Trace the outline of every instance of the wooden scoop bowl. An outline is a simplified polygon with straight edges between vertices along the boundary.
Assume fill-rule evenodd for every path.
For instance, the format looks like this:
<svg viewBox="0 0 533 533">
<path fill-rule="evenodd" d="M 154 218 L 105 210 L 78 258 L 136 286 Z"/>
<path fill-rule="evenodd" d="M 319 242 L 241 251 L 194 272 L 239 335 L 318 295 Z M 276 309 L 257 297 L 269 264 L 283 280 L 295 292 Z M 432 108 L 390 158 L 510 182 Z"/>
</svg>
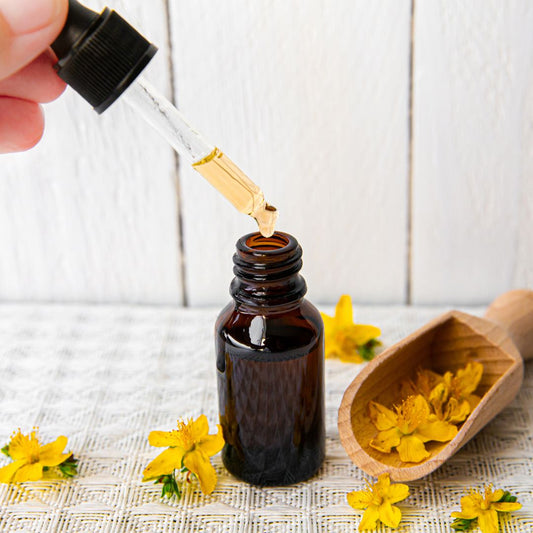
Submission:
<svg viewBox="0 0 533 533">
<path fill-rule="evenodd" d="M 492 303 L 482 319 L 456 310 L 446 313 L 386 350 L 367 365 L 347 388 L 339 410 L 338 425 L 341 442 L 353 462 L 372 477 L 388 471 L 393 480 L 406 481 L 421 478 L 436 469 L 471 439 L 514 399 L 522 383 L 525 360 L 533 358 L 533 290 L 515 290 L 503 294 Z M 476 392 L 482 399 L 459 429 L 454 439 L 446 443 L 428 442 L 425 448 L 432 454 L 421 463 L 403 463 L 395 451 L 389 454 L 379 452 L 368 444 L 378 432 L 368 415 L 368 402 L 373 400 L 390 407 L 399 400 L 401 381 L 415 376 L 417 368 L 428 368 L 442 374 L 465 366 L 470 361 L 480 361 L 484 366 L 483 376 Z"/>
</svg>

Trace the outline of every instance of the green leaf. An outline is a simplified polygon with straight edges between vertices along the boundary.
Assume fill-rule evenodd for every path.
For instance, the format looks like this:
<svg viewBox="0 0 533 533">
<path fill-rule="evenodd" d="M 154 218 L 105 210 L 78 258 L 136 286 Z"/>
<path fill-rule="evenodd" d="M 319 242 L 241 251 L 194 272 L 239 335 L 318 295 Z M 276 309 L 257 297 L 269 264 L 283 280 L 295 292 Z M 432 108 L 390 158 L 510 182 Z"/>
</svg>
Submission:
<svg viewBox="0 0 533 533">
<path fill-rule="evenodd" d="M 452 524 L 451 523 L 451 528 L 457 531 L 466 531 L 472 527 L 473 523 L 476 519 L 472 519 L 456 518 Z"/>
<path fill-rule="evenodd" d="M 498 501 L 498 502 L 513 503 L 517 501 L 517 497 L 512 495 L 509 491 L 505 491 L 503 495 Z"/>
<path fill-rule="evenodd" d="M 356 347 L 359 354 L 365 361 L 369 361 L 373 359 L 375 355 L 375 348 L 381 345 L 380 341 L 376 339 L 372 339 L 363 345 Z"/>
<path fill-rule="evenodd" d="M 11 457 L 9 451 L 9 444 L 6 444 L 5 446 L 1 448 L 1 452 L 8 457 L 12 458 Z"/>
<path fill-rule="evenodd" d="M 78 461 L 72 454 L 70 457 L 58 466 L 59 470 L 65 477 L 70 478 L 74 477 L 77 473 Z"/>
<path fill-rule="evenodd" d="M 181 492 L 178 484 L 173 474 L 172 474 L 162 476 L 155 480 L 155 484 L 162 483 L 162 488 L 161 497 L 171 498 L 175 495 L 178 500 L 181 498 Z"/>
</svg>

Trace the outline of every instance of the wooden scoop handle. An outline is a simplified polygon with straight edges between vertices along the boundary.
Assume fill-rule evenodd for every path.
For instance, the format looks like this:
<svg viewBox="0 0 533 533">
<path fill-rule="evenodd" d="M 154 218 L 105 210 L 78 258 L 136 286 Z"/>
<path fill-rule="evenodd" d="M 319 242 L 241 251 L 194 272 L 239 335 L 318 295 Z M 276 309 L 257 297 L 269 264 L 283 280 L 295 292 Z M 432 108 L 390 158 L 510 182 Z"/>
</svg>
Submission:
<svg viewBox="0 0 533 533">
<path fill-rule="evenodd" d="M 485 314 L 486 318 L 496 323 L 505 329 L 518 349 L 523 359 L 526 360 L 533 358 L 533 290 L 522 289 L 507 292 L 496 298 L 489 307 Z"/>
</svg>

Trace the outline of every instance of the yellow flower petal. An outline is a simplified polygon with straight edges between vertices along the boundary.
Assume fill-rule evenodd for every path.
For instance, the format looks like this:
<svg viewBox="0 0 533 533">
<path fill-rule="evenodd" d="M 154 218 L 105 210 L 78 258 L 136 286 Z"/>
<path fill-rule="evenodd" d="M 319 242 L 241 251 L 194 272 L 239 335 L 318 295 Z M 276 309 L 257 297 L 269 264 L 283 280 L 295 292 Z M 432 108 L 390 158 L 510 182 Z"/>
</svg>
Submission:
<svg viewBox="0 0 533 533">
<path fill-rule="evenodd" d="M 376 338 L 381 335 L 381 330 L 375 326 L 369 325 L 358 325 L 351 325 L 346 332 L 347 336 L 351 339 L 352 342 L 358 346 L 362 346 L 371 340 Z"/>
<path fill-rule="evenodd" d="M 416 429 L 417 436 L 423 442 L 434 440 L 434 441 L 445 442 L 452 440 L 456 435 L 458 431 L 457 427 L 454 425 L 441 420 L 436 420 L 422 424 Z"/>
<path fill-rule="evenodd" d="M 25 459 L 32 455 L 37 455 L 40 446 L 36 435 L 36 431 L 31 432 L 30 436 L 24 435 L 19 431 L 11 439 L 9 445 L 9 452 L 12 459 L 17 460 Z"/>
<path fill-rule="evenodd" d="M 476 518 L 474 515 L 474 517 L 459 511 L 455 511 L 451 513 L 451 517 L 456 518 L 472 519 Z"/>
<path fill-rule="evenodd" d="M 393 504 L 394 503 L 401 501 L 405 499 L 409 496 L 409 487 L 405 484 L 397 483 L 399 484 L 392 484 L 389 488 L 386 495 L 388 501 Z"/>
<path fill-rule="evenodd" d="M 413 462 L 417 463 L 425 459 L 431 455 L 427 452 L 422 441 L 416 436 L 412 435 L 410 436 L 402 436 L 400 444 L 396 448 L 400 456 L 400 460 L 404 462 Z"/>
<path fill-rule="evenodd" d="M 335 313 L 335 318 L 337 326 L 341 328 L 349 327 L 353 326 L 353 309 L 351 297 L 348 295 L 342 295 L 339 300 L 336 306 Z"/>
<path fill-rule="evenodd" d="M 171 474 L 176 469 L 181 468 L 182 459 L 185 453 L 183 449 L 178 447 L 171 447 L 164 451 L 153 460 L 146 468 L 143 473 L 143 481 L 153 479 L 164 475 Z"/>
<path fill-rule="evenodd" d="M 215 469 L 211 464 L 208 456 L 199 450 L 193 450 L 186 455 L 183 461 L 185 467 L 195 474 L 198 479 L 200 484 L 200 488 L 204 494 L 211 494 L 216 486 L 217 478 Z"/>
<path fill-rule="evenodd" d="M 425 420 L 429 417 L 430 411 L 429 405 L 427 401 L 423 396 L 419 394 L 419 395 L 415 396 L 412 402 L 412 407 L 413 411 L 412 416 L 417 419 L 416 426 L 420 423 L 418 420 Z M 409 405 L 410 398 L 406 398 L 408 399 L 404 402 Z"/>
<path fill-rule="evenodd" d="M 368 529 L 373 529 L 377 526 L 377 521 L 379 518 L 379 514 L 378 507 L 374 505 L 370 505 L 364 513 L 358 528 L 360 531 Z"/>
<path fill-rule="evenodd" d="M 470 411 L 473 411 L 477 406 L 481 399 L 480 397 L 474 394 L 470 394 L 466 396 L 466 401 L 469 403 L 470 407 Z"/>
<path fill-rule="evenodd" d="M 522 505 L 518 502 L 495 502 L 491 504 L 491 509 L 495 509 L 496 511 L 503 512 L 509 512 L 521 509 Z"/>
<path fill-rule="evenodd" d="M 460 501 L 461 505 L 461 513 L 458 513 L 462 516 L 456 516 L 460 518 L 472 519 L 477 517 L 480 509 L 481 497 L 477 494 L 470 494 L 472 495 L 463 496 Z M 475 498 L 476 495 L 479 498 Z"/>
<path fill-rule="evenodd" d="M 453 423 L 461 423 L 467 418 L 471 411 L 471 408 L 469 402 L 465 400 L 460 402 L 454 398 L 450 398 L 446 406 L 443 419 L 448 422 Z"/>
<path fill-rule="evenodd" d="M 201 414 L 195 421 L 190 422 L 190 429 L 191 437 L 194 442 L 197 442 L 204 438 L 209 432 L 209 426 L 207 418 L 205 414 Z"/>
<path fill-rule="evenodd" d="M 326 313 L 320 312 L 320 314 L 322 318 L 324 326 L 325 331 L 332 331 L 332 330 L 335 326 L 335 318 L 325 314 Z"/>
<path fill-rule="evenodd" d="M 13 482 L 17 482 L 36 481 L 41 479 L 43 474 L 43 466 L 39 463 L 33 463 L 24 465 L 16 471 L 13 477 Z"/>
<path fill-rule="evenodd" d="M 222 431 L 222 427 L 217 424 L 218 431 L 216 435 L 208 435 L 201 439 L 197 446 L 197 448 L 204 452 L 207 456 L 212 456 L 218 453 L 223 447 L 225 442 L 223 436 Z"/>
<path fill-rule="evenodd" d="M 431 393 L 438 384 L 442 383 L 442 376 L 436 373 L 429 369 L 421 369 L 417 371 L 416 385 L 419 394 L 422 394 L 425 398 L 429 400 Z"/>
<path fill-rule="evenodd" d="M 331 358 L 342 355 L 343 352 L 339 348 L 336 342 L 332 340 L 328 341 L 326 336 L 325 345 L 325 358 Z"/>
<path fill-rule="evenodd" d="M 504 495 L 505 491 L 501 490 L 503 489 L 498 489 L 494 491 L 492 489 L 492 485 L 488 485 L 485 489 L 485 497 L 487 501 L 494 502 L 498 502 Z"/>
<path fill-rule="evenodd" d="M 498 533 L 499 529 L 498 518 L 496 510 L 488 509 L 490 510 L 482 510 L 478 517 L 478 525 L 483 533 Z"/>
<path fill-rule="evenodd" d="M 396 427 L 388 430 L 379 432 L 377 436 L 369 442 L 370 446 L 381 452 L 386 453 L 390 453 L 391 449 L 399 445 L 400 443 L 401 433 Z"/>
<path fill-rule="evenodd" d="M 66 446 L 68 441 L 67 437 L 63 436 L 59 436 L 56 440 L 41 447 L 39 454 L 39 462 L 44 466 L 52 467 L 60 464 L 70 457 L 72 453 L 63 454 L 62 453 Z"/>
<path fill-rule="evenodd" d="M 339 352 L 339 359 L 340 359 L 342 363 L 362 363 L 363 359 L 359 353 L 355 348 L 354 350 L 350 350 L 350 352 L 343 351 Z"/>
<path fill-rule="evenodd" d="M 469 362 L 465 368 L 457 370 L 455 377 L 458 387 L 463 395 L 467 395 L 473 393 L 476 389 L 481 379 L 483 372 L 483 366 L 480 362 Z"/>
<path fill-rule="evenodd" d="M 377 482 L 373 486 L 373 493 L 381 498 L 385 498 L 386 494 L 390 487 L 390 474 L 387 472 L 379 475 Z"/>
<path fill-rule="evenodd" d="M 176 430 L 167 432 L 161 431 L 151 431 L 148 437 L 149 442 L 151 446 L 158 447 L 171 447 L 178 446 L 180 442 Z"/>
<path fill-rule="evenodd" d="M 348 295 L 342 295 L 337 303 L 334 318 L 322 313 L 321 314 L 324 323 L 325 345 L 325 353 L 326 357 L 338 357 L 344 362 L 362 362 L 363 359 L 358 351 L 358 348 L 381 334 L 379 328 L 367 325 L 357 325 L 353 323 L 353 311 L 351 297 Z"/>
<path fill-rule="evenodd" d="M 373 496 L 371 492 L 367 490 L 361 490 L 359 491 L 353 491 L 347 494 L 347 499 L 348 503 L 352 508 L 357 509 L 366 509 L 371 503 L 373 499 Z"/>
<path fill-rule="evenodd" d="M 401 520 L 401 512 L 399 508 L 390 504 L 389 502 L 385 502 L 379 506 L 379 519 L 386 525 L 392 528 L 397 528 Z"/>
<path fill-rule="evenodd" d="M 0 483 L 10 483 L 15 475 L 16 471 L 26 464 L 26 461 L 23 459 L 14 461 L 0 469 Z"/>
<path fill-rule="evenodd" d="M 397 415 L 393 411 L 378 403 L 370 400 L 368 407 L 369 411 L 369 415 L 372 421 L 376 427 L 379 431 L 384 431 L 394 427 L 397 425 Z"/>
</svg>

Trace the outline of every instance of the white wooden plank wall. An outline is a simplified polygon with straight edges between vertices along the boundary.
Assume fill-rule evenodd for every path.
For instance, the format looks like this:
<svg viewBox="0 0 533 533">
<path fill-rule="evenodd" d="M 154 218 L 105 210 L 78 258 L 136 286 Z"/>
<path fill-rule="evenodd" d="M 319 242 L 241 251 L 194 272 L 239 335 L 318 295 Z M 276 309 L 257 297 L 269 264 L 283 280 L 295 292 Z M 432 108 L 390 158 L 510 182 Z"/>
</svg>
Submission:
<svg viewBox="0 0 533 533">
<path fill-rule="evenodd" d="M 412 9 L 411 0 L 309 0 L 303 3 L 278 0 L 202 0 L 108 1 L 111 5 L 159 45 L 160 50 L 145 76 L 170 96 L 172 67 L 179 107 L 208 139 L 225 151 L 264 188 L 268 199 L 280 209 L 280 229 L 293 233 L 302 243 L 310 298 L 319 303 L 334 302 L 340 293 L 350 292 L 358 302 L 481 303 L 512 287 L 533 285 L 533 3 L 528 2 L 418 0 Z M 100 118 L 70 90 L 58 102 L 47 106 L 47 132 L 40 146 L 27 154 L 0 156 L 0 300 L 19 300 L 182 303 L 184 293 L 192 306 L 226 302 L 235 240 L 255 228 L 252 221 L 239 214 L 184 163 L 177 172 L 172 151 L 120 101 Z M 169 58 L 166 10 L 170 11 L 172 52 Z M 181 255 L 179 219 L 182 223 L 184 255 Z M 100 10 L 104 0 L 86 1 Z M 408 118 L 412 96 L 412 125 Z"/>
<path fill-rule="evenodd" d="M 533 287 L 533 1 L 440 0 L 416 2 L 415 21 L 413 187 L 413 230 L 412 265 L 413 301 L 417 303 L 454 302 L 467 304 L 487 302 L 500 293 L 513 287 Z"/>
<path fill-rule="evenodd" d="M 44 139 L 36 149 L 25 154 L 0 156 L 0 300 L 181 302 L 175 184 L 174 153 L 121 102 L 100 117 L 70 88 L 61 99 L 46 107 L 46 130 Z M 112 3 L 115 9 L 157 42 L 161 49 L 147 73 L 161 89 L 170 95 L 170 79 L 168 65 L 167 26 L 164 0 L 130 2 L 125 0 Z M 85 4 L 99 10 L 105 6 L 104 0 L 90 1 Z"/>
<path fill-rule="evenodd" d="M 280 213 L 279 228 L 298 237 L 304 249 L 304 272 L 309 288 L 309 297 L 316 301 L 331 301 L 346 291 L 361 301 L 402 302 L 405 298 L 406 259 L 407 137 L 410 6 L 408 2 L 354 0 L 338 2 L 311 0 L 301 3 L 283 0 L 223 1 L 201 0 L 194 2 L 171 2 L 178 104 L 200 130 L 230 156 L 263 187 L 269 201 L 278 207 Z M 234 243 L 241 234 L 255 230 L 253 220 L 243 219 L 190 168 L 181 168 L 188 295 L 192 305 L 227 300 Z"/>
</svg>

